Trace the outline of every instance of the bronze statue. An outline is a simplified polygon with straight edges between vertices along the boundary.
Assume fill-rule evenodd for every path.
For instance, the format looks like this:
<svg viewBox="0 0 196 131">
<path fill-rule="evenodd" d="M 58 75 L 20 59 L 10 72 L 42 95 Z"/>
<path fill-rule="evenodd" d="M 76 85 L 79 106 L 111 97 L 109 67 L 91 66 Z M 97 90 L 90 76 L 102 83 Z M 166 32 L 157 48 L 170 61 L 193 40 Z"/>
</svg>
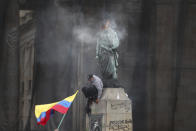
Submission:
<svg viewBox="0 0 196 131">
<path fill-rule="evenodd" d="M 110 25 L 110 21 L 108 19 L 104 24 L 101 31 L 98 34 L 97 42 L 96 53 L 96 57 L 98 60 L 99 66 L 100 64 L 100 68 L 102 75 L 103 79 L 117 79 L 117 74 L 118 60 L 118 56 L 117 49 L 119 46 L 119 40 L 116 32 L 112 29 Z"/>
</svg>

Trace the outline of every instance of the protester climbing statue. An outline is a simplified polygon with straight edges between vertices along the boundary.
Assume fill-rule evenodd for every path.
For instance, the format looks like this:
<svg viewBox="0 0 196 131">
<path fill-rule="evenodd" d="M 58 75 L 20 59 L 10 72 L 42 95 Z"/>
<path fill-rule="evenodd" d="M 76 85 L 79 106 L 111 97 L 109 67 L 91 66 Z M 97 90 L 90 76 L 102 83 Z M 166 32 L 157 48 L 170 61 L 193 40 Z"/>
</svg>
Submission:
<svg viewBox="0 0 196 131">
<path fill-rule="evenodd" d="M 118 58 L 118 54 L 117 49 L 119 46 L 119 40 L 116 32 L 112 29 L 110 25 L 110 21 L 108 20 L 106 20 L 103 25 L 101 30 L 98 34 L 97 41 L 96 53 L 96 57 L 98 61 L 100 70 L 102 75 L 103 80 L 117 80 L 118 74 L 117 76 Z"/>
</svg>

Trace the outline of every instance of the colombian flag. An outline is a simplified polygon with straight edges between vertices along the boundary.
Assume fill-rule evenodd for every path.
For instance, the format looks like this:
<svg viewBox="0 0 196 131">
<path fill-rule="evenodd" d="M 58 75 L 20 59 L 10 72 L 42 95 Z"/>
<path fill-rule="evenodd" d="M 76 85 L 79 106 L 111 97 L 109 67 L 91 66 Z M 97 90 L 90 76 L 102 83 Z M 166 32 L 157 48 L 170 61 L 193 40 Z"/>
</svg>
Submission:
<svg viewBox="0 0 196 131">
<path fill-rule="evenodd" d="M 49 119 L 51 114 L 53 114 L 54 111 L 57 111 L 63 114 L 66 114 L 70 106 L 78 92 L 78 91 L 77 89 L 76 93 L 71 96 L 64 99 L 60 101 L 54 103 L 41 105 L 36 105 L 35 108 L 35 115 L 37 119 L 37 124 L 45 125 Z"/>
</svg>

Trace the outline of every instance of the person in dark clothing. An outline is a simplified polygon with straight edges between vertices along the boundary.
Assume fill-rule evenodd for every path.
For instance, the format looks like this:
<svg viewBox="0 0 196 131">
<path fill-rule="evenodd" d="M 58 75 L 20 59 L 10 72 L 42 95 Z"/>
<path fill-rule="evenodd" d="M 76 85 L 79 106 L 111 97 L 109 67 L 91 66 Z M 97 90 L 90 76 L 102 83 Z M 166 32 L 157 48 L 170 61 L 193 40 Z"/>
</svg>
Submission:
<svg viewBox="0 0 196 131">
<path fill-rule="evenodd" d="M 96 101 L 98 97 L 98 92 L 97 88 L 93 85 L 89 85 L 84 87 L 83 86 L 82 91 L 84 95 L 88 100 L 87 99 L 87 104 L 85 109 L 87 114 L 90 114 L 91 113 L 90 104 L 91 106 L 92 102 L 96 102 Z"/>
<path fill-rule="evenodd" d="M 98 96 L 98 92 L 96 87 L 93 85 L 90 86 L 92 87 L 84 87 L 83 86 L 82 91 L 86 98 L 91 99 L 93 101 L 95 101 L 96 100 Z"/>
</svg>

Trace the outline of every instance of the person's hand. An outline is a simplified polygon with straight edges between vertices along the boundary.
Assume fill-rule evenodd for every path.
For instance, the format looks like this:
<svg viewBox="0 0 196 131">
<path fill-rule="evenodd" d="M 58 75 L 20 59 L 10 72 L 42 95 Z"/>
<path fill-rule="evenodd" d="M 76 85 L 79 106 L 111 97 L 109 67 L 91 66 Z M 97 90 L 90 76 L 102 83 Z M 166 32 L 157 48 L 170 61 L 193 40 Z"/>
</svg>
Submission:
<svg viewBox="0 0 196 131">
<path fill-rule="evenodd" d="M 96 98 L 96 104 L 100 103 L 99 102 L 98 98 L 97 100 Z"/>
</svg>

